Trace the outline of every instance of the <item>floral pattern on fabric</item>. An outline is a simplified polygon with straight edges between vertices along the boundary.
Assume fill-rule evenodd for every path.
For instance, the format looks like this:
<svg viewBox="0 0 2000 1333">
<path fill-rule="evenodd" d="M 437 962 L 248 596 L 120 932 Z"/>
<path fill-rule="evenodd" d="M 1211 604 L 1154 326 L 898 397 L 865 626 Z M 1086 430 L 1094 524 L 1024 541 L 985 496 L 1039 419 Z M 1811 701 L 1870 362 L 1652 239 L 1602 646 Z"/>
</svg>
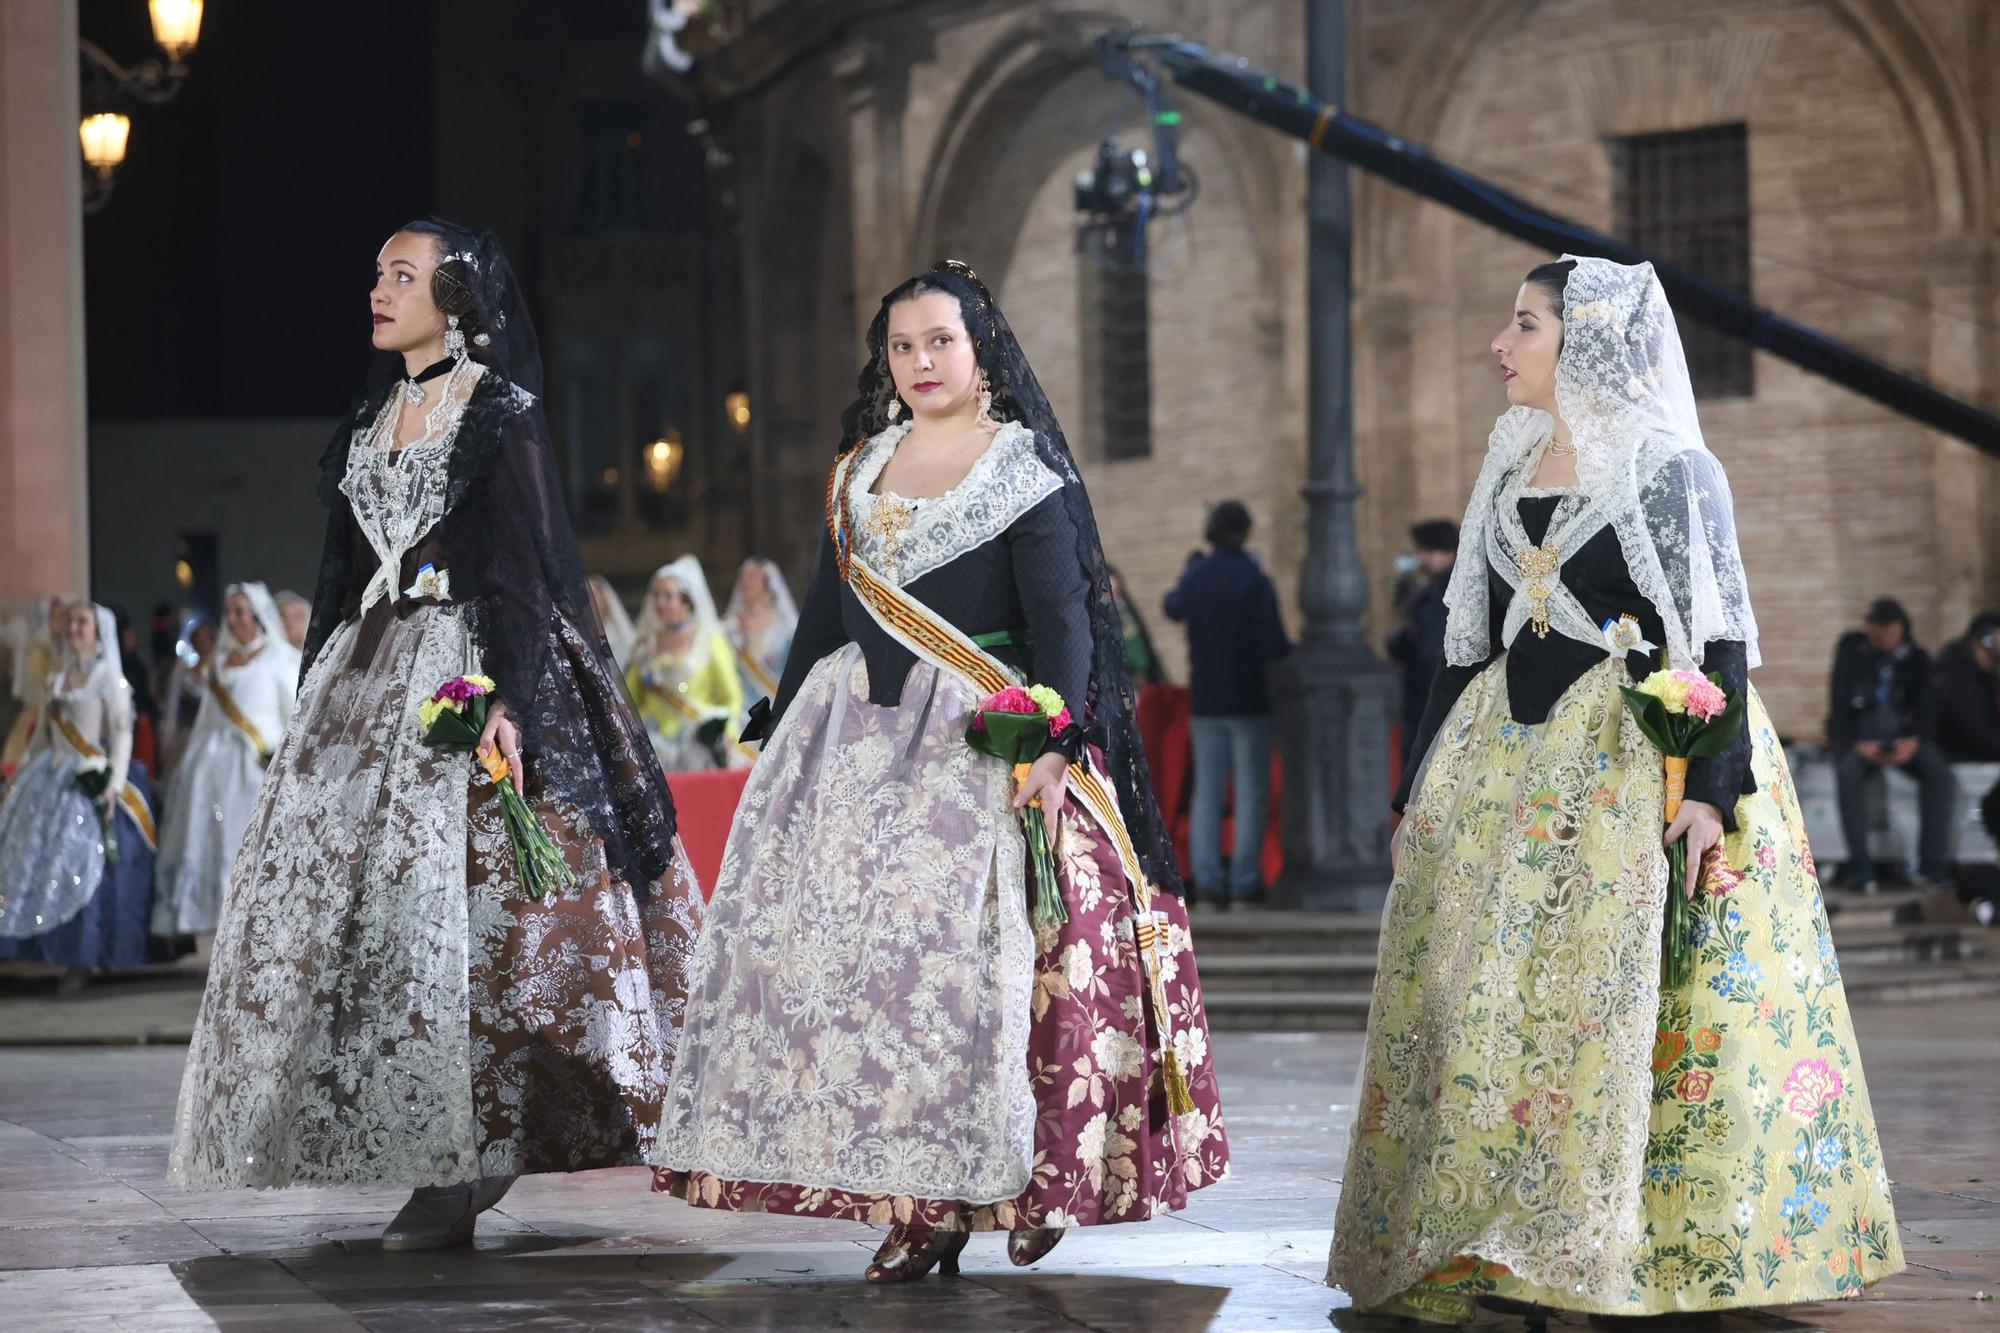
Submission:
<svg viewBox="0 0 2000 1333">
<path fill-rule="evenodd" d="M 1749 716 L 1757 790 L 1737 805 L 1738 828 L 1705 873 L 1696 924 L 1700 950 L 1690 984 L 1660 995 L 1658 934 L 1663 884 L 1660 764 L 1616 699 L 1614 660 L 1583 675 L 1539 727 L 1508 721 L 1503 657 L 1469 686 L 1440 736 L 1405 826 L 1405 845 L 1385 922 L 1362 1083 L 1329 1273 L 1363 1307 L 1447 1322 L 1469 1320 L 1477 1294 L 1592 1312 L 1639 1315 L 1819 1300 L 1853 1293 L 1902 1267 L 1885 1170 L 1803 823 L 1777 736 L 1753 692 Z"/>
<path fill-rule="evenodd" d="M 1133 901 L 1115 851 L 1071 803 L 1062 814 L 1056 857 L 1071 920 L 1038 928 L 1026 1069 L 1037 1107 L 1032 1162 L 1026 1186 L 1012 1198 L 986 1203 L 911 1193 L 870 1193 L 661 1169 L 655 1187 L 702 1206 L 972 1230 L 1080 1226 L 1141 1220 L 1184 1207 L 1188 1193 L 1222 1179 L 1229 1165 L 1218 1087 L 1184 905 L 1162 894 L 1153 901 L 1169 917 L 1161 956 L 1172 1029 L 1196 1109 L 1176 1117 L 1168 1113 L 1157 1060 L 1149 1054 L 1151 1017 L 1133 931 Z"/>
<path fill-rule="evenodd" d="M 417 711 L 444 680 L 479 668 L 464 607 L 423 603 L 399 613 L 383 587 L 363 614 L 333 631 L 302 682 L 292 726 L 271 763 L 231 875 L 181 1089 L 169 1173 L 191 1190 L 321 1184 L 455 1185 L 487 1175 L 636 1164 L 649 1154 L 702 904 L 682 854 L 643 901 L 608 869 L 604 846 L 581 811 L 541 801 L 542 820 L 562 845 L 577 885 L 537 903 L 522 888 L 492 788 L 475 780 L 471 756 L 424 744 Z M 407 545 L 438 522 L 446 499 L 421 454 L 457 427 L 434 413 L 427 443 L 394 454 L 357 440 L 346 475 L 357 521 L 389 571 Z M 558 615 L 555 635 L 576 638 Z M 374 434 L 395 419 L 385 408 Z"/>
<path fill-rule="evenodd" d="M 871 704 L 860 649 L 850 646 L 820 662 L 754 768 L 740 801 L 696 962 L 696 979 L 659 1147 L 659 1164 L 744 1180 L 784 1181 L 861 1193 L 933 1194 L 992 1202 L 1024 1189 L 1031 1167 L 1036 1107 L 1025 1071 L 1035 946 L 1024 900 L 997 887 L 1023 884 L 1025 849 L 1010 808 L 1014 782 L 1008 765 L 972 750 L 963 738 L 976 699 L 967 687 L 921 663 L 909 674 L 900 708 Z"/>
<path fill-rule="evenodd" d="M 449 607 L 423 607 L 403 620 L 384 601 L 331 641 L 305 683 L 294 725 L 273 762 L 230 882 L 180 1099 L 171 1173 L 192 1189 L 374 1183 L 445 1186 L 487 1175 L 632 1164 L 645 1159 L 664 1089 L 701 903 L 684 861 L 639 904 L 630 886 L 609 879 L 602 848 L 579 813 L 544 804 L 540 811 L 579 880 L 576 888 L 534 903 L 520 886 L 493 789 L 475 777 L 469 756 L 423 745 L 415 711 L 437 683 L 468 668 L 463 622 Z"/>
</svg>

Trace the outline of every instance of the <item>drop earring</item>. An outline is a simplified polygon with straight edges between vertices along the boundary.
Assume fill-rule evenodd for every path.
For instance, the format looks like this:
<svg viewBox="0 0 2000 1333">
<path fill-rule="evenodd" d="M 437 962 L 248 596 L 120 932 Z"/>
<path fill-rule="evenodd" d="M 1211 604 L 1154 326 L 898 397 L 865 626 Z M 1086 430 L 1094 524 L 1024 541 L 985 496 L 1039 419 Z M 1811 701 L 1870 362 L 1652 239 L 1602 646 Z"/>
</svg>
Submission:
<svg viewBox="0 0 2000 1333">
<path fill-rule="evenodd" d="M 981 369 L 980 376 L 979 407 L 981 416 L 990 420 L 993 401 L 993 397 L 985 371 Z"/>
<path fill-rule="evenodd" d="M 448 354 L 453 360 L 463 362 L 466 358 L 466 339 L 459 327 L 459 318 L 452 314 L 448 319 L 448 329 L 444 339 L 444 345 Z"/>
<path fill-rule="evenodd" d="M 893 423 L 899 420 L 903 409 L 901 398 L 893 395 L 886 409 L 887 418 Z"/>
</svg>

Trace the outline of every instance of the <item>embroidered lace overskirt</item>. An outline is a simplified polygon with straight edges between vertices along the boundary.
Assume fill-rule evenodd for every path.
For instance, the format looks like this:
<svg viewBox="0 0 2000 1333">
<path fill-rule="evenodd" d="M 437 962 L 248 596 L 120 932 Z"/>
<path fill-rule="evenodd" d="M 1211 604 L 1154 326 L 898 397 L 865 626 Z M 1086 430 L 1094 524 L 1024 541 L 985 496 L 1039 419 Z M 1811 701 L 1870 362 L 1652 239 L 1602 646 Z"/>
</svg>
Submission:
<svg viewBox="0 0 2000 1333">
<path fill-rule="evenodd" d="M 860 652 L 851 646 L 821 661 L 747 780 L 695 965 L 697 978 L 656 1160 L 676 1169 L 869 1193 L 915 1193 L 993 1202 L 1023 1188 L 1031 1166 L 1035 1105 L 1025 1069 L 1034 944 L 1024 902 L 998 885 L 1023 882 L 1024 843 L 1009 829 L 1012 774 L 1004 763 L 973 752 L 962 738 L 975 700 L 969 689 L 921 664 L 906 680 L 901 708 L 869 704 Z"/>
<path fill-rule="evenodd" d="M 0 950 L 0 959 L 97 968 L 132 968 L 155 960 L 147 932 L 154 885 L 154 851 L 123 809 L 111 824 L 120 854 L 114 863 L 106 857 L 102 809 L 87 797 L 77 780 L 78 758 L 65 744 L 44 745 L 31 749 L 0 804 Z M 153 809 L 153 790 L 141 765 L 131 767 L 127 781 Z"/>
<path fill-rule="evenodd" d="M 1135 1221 L 1183 1206 L 1188 1193 L 1223 1177 L 1229 1161 L 1208 1031 L 1182 903 L 1164 896 L 1163 969 L 1172 1027 L 1196 1110 L 1167 1114 L 1132 927 L 1134 903 L 1113 849 L 1070 804 L 1057 851 L 1071 921 L 1029 932 L 1021 834 L 1008 806 L 1012 777 L 962 740 L 974 698 L 953 679 L 919 663 L 896 709 L 869 706 L 857 652 L 849 648 L 819 664 L 753 772 L 721 875 L 697 975 L 701 978 L 662 1139 L 655 1187 L 702 1206 L 981 1229 Z M 982 940 L 974 922 L 1000 923 L 998 940 Z"/>
<path fill-rule="evenodd" d="M 535 903 L 521 889 L 494 794 L 465 753 L 435 750 L 420 742 L 415 709 L 440 682 L 468 668 L 468 634 L 456 607 L 423 606 L 399 618 L 386 601 L 335 633 L 304 684 L 292 729 L 270 767 L 230 880 L 180 1098 L 171 1173 L 190 1188 L 369 1183 L 440 1186 L 487 1175 L 635 1164 L 649 1149 L 671 1058 L 701 901 L 683 859 L 643 903 L 606 872 L 602 850 L 579 815 L 543 801 L 540 811 L 578 877 L 577 887 Z"/>
<path fill-rule="evenodd" d="M 64 744 L 43 745 L 34 749 L 16 772 L 0 806 L 0 914 L 0 939 L 26 939 L 40 934 L 74 917 L 97 891 L 105 866 L 102 813 L 79 784 L 80 757 Z"/>
<path fill-rule="evenodd" d="M 1817 1300 L 1848 1294 L 1902 1267 L 1881 1153 L 1803 825 L 1778 740 L 1753 692 L 1749 713 L 1757 791 L 1738 802 L 1737 823 L 1698 900 L 1702 948 L 1692 981 L 1662 997 L 1658 981 L 1660 916 L 1665 894 L 1660 756 L 1638 733 L 1614 688 L 1620 663 L 1608 660 L 1576 681 L 1542 725 L 1509 719 L 1503 656 L 1467 688 L 1440 734 L 1404 826 L 1404 851 L 1388 906 L 1329 1274 L 1361 1306 L 1451 1323 L 1471 1318 L 1478 1293 L 1573 1310 L 1640 1315 Z"/>
</svg>

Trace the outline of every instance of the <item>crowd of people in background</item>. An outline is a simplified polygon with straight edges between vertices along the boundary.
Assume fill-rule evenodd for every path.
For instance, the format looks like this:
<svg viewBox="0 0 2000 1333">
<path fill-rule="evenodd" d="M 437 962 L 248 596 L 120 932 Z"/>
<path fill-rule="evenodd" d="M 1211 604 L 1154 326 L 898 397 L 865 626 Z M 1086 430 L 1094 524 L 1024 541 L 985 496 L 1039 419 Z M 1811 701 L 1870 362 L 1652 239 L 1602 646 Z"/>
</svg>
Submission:
<svg viewBox="0 0 2000 1333">
<path fill-rule="evenodd" d="M 1982 925 L 1995 918 L 1993 874 L 1981 879 L 1954 875 L 1952 864 L 1961 791 L 1953 765 L 2000 764 L 2000 612 L 1980 612 L 1935 661 L 1916 643 L 1906 609 L 1895 599 L 1880 598 L 1867 609 L 1861 627 L 1842 636 L 1835 649 L 1826 732 L 1837 778 L 1840 818 L 1848 855 L 1837 881 L 1841 887 L 1867 892 L 1884 879 L 1922 889 L 1957 889 Z M 1916 781 L 1919 813 L 1916 867 L 1883 863 L 1871 838 L 1870 796 L 1881 775 L 1898 770 Z M 2000 843 L 2000 783 L 1989 783 L 1985 791 L 1970 793 L 1989 836 Z"/>
<path fill-rule="evenodd" d="M 266 762 L 287 728 L 312 605 L 298 593 L 249 582 L 228 587 L 220 624 L 159 604 L 146 648 L 123 610 L 53 597 L 17 614 L 0 638 L 10 655 L 13 716 L 0 747 L 0 883 L 0 960 L 46 961 L 67 968 L 64 990 L 80 989 L 92 971 L 164 960 L 200 947 L 215 928 L 221 892 Z M 1922 889 L 1951 889 L 1959 787 L 1952 766 L 2000 763 L 2000 612 L 1982 612 L 1934 660 L 1915 640 L 1906 608 L 1884 597 L 1834 647 L 1826 730 L 1847 854 L 1832 882 L 1862 892 L 1888 881 Z M 1215 906 L 1263 901 L 1262 858 L 1274 745 L 1269 669 L 1290 652 L 1274 583 L 1248 548 L 1252 516 L 1239 501 L 1222 501 L 1207 515 L 1206 549 L 1194 551 L 1161 609 L 1186 629 L 1191 692 L 1188 852 L 1194 893 Z M 646 584 L 635 619 L 605 576 L 589 580 L 603 628 L 664 771 L 747 769 L 756 755 L 738 739 L 748 710 L 775 695 L 799 615 L 790 587 L 774 561 L 754 556 L 738 565 L 725 608 L 719 612 L 700 560 L 690 554 L 660 568 Z M 1403 682 L 1402 764 L 1420 761 L 1409 750 L 1444 648 L 1445 596 L 1458 544 L 1457 525 L 1442 519 L 1415 524 L 1395 592 L 1398 625 L 1386 644 Z M 1914 865 L 1887 864 L 1871 853 L 1870 789 L 1892 770 L 1914 781 L 1919 815 Z M 1168 681 L 1145 618 L 1113 574 L 1132 677 L 1142 687 Z M 1967 795 L 2000 842 L 2000 781 Z M 1975 880 L 1960 892 L 1983 923 L 1994 919 L 1994 885 Z M 77 770 L 98 771 L 91 748 L 106 756 L 109 795 L 86 795 Z"/>
<path fill-rule="evenodd" d="M 63 969 L 60 991 L 75 994 L 97 973 L 165 962 L 205 950 L 217 926 L 223 892 L 267 765 L 290 725 L 312 604 L 297 593 L 250 582 L 226 588 L 219 621 L 164 602 L 155 607 L 146 644 L 123 610 L 55 596 L 15 609 L 0 631 L 9 694 L 0 718 L 0 960 L 45 963 Z M 659 570 L 648 584 L 636 623 L 607 579 L 594 575 L 590 584 L 605 632 L 664 769 L 673 772 L 747 767 L 754 754 L 736 741 L 747 707 L 774 694 L 798 615 L 790 590 L 774 561 L 755 557 L 741 563 L 725 612 L 718 614 L 699 560 L 689 555 Z"/>
</svg>

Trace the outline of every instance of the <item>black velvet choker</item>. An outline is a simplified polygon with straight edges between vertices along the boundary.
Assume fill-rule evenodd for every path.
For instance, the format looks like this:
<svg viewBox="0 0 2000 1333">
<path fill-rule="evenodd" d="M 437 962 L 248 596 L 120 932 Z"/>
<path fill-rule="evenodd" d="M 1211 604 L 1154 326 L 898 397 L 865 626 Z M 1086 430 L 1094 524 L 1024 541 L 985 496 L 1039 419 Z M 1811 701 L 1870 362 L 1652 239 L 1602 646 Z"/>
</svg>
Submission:
<svg viewBox="0 0 2000 1333">
<path fill-rule="evenodd" d="M 421 384 L 448 373 L 456 363 L 456 358 L 448 356 L 433 363 L 414 376 L 407 376 L 408 381 L 413 384 Z"/>
</svg>

